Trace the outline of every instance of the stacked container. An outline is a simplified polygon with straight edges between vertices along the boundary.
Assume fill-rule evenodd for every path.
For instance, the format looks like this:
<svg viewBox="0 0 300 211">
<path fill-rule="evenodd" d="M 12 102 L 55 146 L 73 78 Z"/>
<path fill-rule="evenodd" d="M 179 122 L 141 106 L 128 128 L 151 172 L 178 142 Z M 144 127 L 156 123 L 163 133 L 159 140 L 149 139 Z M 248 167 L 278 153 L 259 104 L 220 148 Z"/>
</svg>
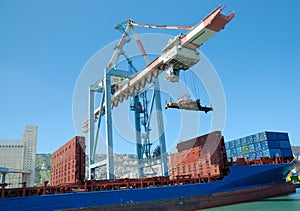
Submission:
<svg viewBox="0 0 300 211">
<path fill-rule="evenodd" d="M 226 175 L 228 171 L 227 161 L 225 149 L 224 138 L 221 133 L 222 132 L 217 131 L 183 142 L 177 144 L 178 152 L 170 155 L 170 176 L 175 180 L 176 176 L 189 175 L 193 178 L 197 178 L 222 177 Z"/>
<path fill-rule="evenodd" d="M 51 185 L 70 184 L 74 184 L 84 180 L 85 174 L 85 137 L 76 136 L 73 138 L 57 150 L 52 154 L 51 173 Z"/>
<path fill-rule="evenodd" d="M 230 141 L 225 143 L 226 151 L 228 160 L 236 161 L 237 159 L 242 157 L 246 159 L 253 160 L 255 159 L 258 160 L 262 157 L 268 157 L 275 158 L 276 156 L 280 157 L 287 158 L 293 157 L 293 155 L 288 135 L 288 133 L 280 132 L 262 132 L 256 134 L 247 136 L 245 137 Z"/>
</svg>

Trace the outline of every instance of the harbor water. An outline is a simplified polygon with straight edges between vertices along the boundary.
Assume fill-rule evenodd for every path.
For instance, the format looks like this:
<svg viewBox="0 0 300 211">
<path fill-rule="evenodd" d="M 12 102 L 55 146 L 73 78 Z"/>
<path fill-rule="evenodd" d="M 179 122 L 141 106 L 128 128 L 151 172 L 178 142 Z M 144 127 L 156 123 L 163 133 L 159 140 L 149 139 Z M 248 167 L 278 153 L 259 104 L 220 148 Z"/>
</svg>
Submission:
<svg viewBox="0 0 300 211">
<path fill-rule="evenodd" d="M 209 209 L 205 209 L 205 210 L 210 211 L 291 211 L 300 210 L 300 188 L 298 188 L 297 190 L 296 188 L 296 193 L 285 196 L 270 198 L 252 202 L 243 203 L 232 205 L 214 208 Z"/>
</svg>

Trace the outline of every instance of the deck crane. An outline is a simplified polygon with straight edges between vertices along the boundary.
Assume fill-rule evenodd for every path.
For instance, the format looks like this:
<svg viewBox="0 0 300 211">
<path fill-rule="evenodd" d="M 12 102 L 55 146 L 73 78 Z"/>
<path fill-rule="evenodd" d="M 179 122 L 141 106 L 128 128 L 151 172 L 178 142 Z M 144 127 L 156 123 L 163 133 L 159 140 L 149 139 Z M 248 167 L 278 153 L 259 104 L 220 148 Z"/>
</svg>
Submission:
<svg viewBox="0 0 300 211">
<path fill-rule="evenodd" d="M 113 147 L 112 128 L 112 109 L 130 97 L 134 97 L 141 93 L 146 84 L 154 82 L 154 91 L 153 98 L 156 102 L 156 109 L 158 111 L 158 126 L 160 143 L 161 163 L 163 175 L 168 175 L 167 162 L 167 158 L 163 127 L 162 122 L 161 107 L 161 103 L 159 85 L 157 78 L 162 72 L 167 72 L 166 80 L 173 81 L 178 80 L 179 72 L 190 68 L 194 65 L 199 62 L 200 58 L 198 48 L 207 40 L 224 28 L 226 24 L 230 22 L 234 17 L 234 12 L 227 16 L 221 13 L 223 7 L 218 7 L 200 22 L 193 27 L 169 26 L 157 26 L 146 24 L 140 24 L 136 23 L 131 20 L 127 20 L 127 27 L 123 30 L 123 34 L 119 42 L 115 48 L 112 56 L 107 66 L 104 70 L 104 76 L 94 84 L 90 86 L 89 93 L 89 115 L 87 120 L 83 123 L 83 127 L 88 133 L 88 149 L 90 174 L 95 166 L 94 161 L 95 150 L 97 143 L 97 136 L 102 115 L 105 114 L 106 132 L 106 148 L 107 158 L 106 162 L 107 172 L 107 179 L 114 179 Z M 144 48 L 135 31 L 134 26 L 151 28 L 184 29 L 189 30 L 186 34 L 176 36 L 174 39 L 170 40 L 159 56 L 150 63 Z M 146 62 L 147 66 L 137 73 L 133 74 L 132 72 L 117 70 L 114 67 L 119 57 L 123 53 L 122 47 L 129 41 L 128 32 L 131 30 L 141 52 Z M 95 111 L 94 106 L 94 92 L 103 92 L 102 99 L 100 106 Z M 94 124 L 97 117 L 98 127 L 96 131 L 96 139 L 94 133 Z"/>
</svg>

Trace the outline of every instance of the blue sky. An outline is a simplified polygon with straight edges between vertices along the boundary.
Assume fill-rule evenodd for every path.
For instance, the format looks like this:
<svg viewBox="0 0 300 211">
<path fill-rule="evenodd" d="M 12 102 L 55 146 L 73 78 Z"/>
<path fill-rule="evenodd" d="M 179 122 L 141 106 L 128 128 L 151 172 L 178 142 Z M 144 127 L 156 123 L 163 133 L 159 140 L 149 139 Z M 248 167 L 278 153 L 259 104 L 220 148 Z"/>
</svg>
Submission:
<svg viewBox="0 0 300 211">
<path fill-rule="evenodd" d="M 0 91 L 1 106 L 0 135 L 1 139 L 20 139 L 26 124 L 37 124 L 39 128 L 37 153 L 51 153 L 78 133 L 74 130 L 72 115 L 72 99 L 76 81 L 83 67 L 96 52 L 107 44 L 120 38 L 120 33 L 113 29 L 115 25 L 129 18 L 141 23 L 180 25 L 194 25 L 219 5 L 226 5 L 224 13 L 229 14 L 233 9 L 237 15 L 225 29 L 210 40 L 200 49 L 215 67 L 223 86 L 226 98 L 226 126 L 224 131 L 225 139 L 229 140 L 265 130 L 288 132 L 293 145 L 300 145 L 300 133 L 298 120 L 300 119 L 299 106 L 300 75 L 299 70 L 299 42 L 300 32 L 297 28 L 300 21 L 298 10 L 300 3 L 296 1 L 214 1 L 210 0 L 196 1 L 187 0 L 180 4 L 173 1 L 149 1 L 145 3 L 141 1 L 109 1 L 104 4 L 100 1 L 27 1 L 1 0 L 0 5 Z M 176 35 L 176 31 L 151 31 L 138 28 L 138 32 L 166 33 Z"/>
</svg>

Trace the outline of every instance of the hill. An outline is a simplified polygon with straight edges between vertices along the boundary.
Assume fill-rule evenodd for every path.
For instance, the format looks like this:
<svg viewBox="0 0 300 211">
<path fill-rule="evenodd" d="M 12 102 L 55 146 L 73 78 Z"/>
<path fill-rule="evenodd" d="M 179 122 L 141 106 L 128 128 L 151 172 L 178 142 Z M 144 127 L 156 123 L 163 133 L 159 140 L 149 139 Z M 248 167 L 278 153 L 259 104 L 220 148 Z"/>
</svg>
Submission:
<svg viewBox="0 0 300 211">
<path fill-rule="evenodd" d="M 46 181 L 50 181 L 51 165 L 51 154 L 36 154 L 36 158 L 35 175 L 35 182 L 34 180 L 35 185 L 43 185 L 43 182 Z"/>
</svg>

